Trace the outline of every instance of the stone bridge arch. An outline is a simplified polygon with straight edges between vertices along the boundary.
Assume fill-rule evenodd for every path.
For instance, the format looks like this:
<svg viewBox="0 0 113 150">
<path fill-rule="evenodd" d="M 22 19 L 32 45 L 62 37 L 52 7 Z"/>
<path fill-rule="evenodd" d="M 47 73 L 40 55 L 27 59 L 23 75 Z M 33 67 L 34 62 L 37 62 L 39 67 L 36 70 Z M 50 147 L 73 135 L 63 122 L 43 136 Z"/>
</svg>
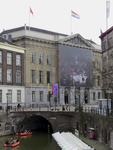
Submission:
<svg viewBox="0 0 113 150">
<path fill-rule="evenodd" d="M 44 124 L 49 125 L 51 133 L 52 132 L 63 131 L 67 131 L 71 130 L 73 125 L 72 122 L 74 115 L 75 114 L 70 112 L 65 113 L 61 112 L 35 112 L 32 111 L 28 112 L 22 112 L 10 113 L 10 117 L 12 121 L 13 131 L 14 132 L 16 132 L 20 130 L 20 129 L 23 130 L 26 128 L 28 129 L 29 128 L 33 125 L 35 127 L 31 129 L 35 129 L 39 124 L 35 122 L 37 121 L 40 121 L 40 125 Z M 28 126 L 25 125 L 29 124 L 28 125 Z"/>
</svg>

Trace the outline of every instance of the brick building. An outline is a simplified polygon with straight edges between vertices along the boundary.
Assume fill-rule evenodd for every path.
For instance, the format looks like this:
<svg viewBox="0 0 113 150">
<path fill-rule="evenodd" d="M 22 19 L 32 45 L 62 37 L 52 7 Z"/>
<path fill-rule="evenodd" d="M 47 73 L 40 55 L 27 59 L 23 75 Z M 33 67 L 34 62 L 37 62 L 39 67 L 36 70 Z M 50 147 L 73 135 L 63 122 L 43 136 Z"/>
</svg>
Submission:
<svg viewBox="0 0 113 150">
<path fill-rule="evenodd" d="M 24 104 L 25 96 L 25 88 L 24 71 L 25 67 L 24 66 L 24 59 L 25 49 L 20 47 L 17 45 L 8 40 L 7 40 L 0 36 L 0 105 L 4 107 L 9 106 L 16 106 L 19 102 L 23 104 Z"/>
</svg>

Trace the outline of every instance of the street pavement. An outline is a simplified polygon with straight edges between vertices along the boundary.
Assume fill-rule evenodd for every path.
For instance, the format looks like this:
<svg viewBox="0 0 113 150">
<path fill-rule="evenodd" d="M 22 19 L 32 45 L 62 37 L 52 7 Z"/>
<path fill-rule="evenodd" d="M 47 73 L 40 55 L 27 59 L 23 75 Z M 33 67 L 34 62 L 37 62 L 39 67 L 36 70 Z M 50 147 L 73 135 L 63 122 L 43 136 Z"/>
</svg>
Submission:
<svg viewBox="0 0 113 150">
<path fill-rule="evenodd" d="M 82 135 L 80 135 L 80 139 L 87 144 L 96 150 L 113 150 L 113 149 L 110 148 L 106 145 L 101 143 L 96 140 L 91 140 L 87 137 L 85 137 Z"/>
</svg>

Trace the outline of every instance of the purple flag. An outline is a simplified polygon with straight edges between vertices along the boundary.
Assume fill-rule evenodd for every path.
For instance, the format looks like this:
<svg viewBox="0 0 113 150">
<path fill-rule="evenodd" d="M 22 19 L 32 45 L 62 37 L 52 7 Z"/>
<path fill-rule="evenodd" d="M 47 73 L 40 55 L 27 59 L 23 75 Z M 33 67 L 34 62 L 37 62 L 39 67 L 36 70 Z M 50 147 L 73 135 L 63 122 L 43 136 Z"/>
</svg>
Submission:
<svg viewBox="0 0 113 150">
<path fill-rule="evenodd" d="M 57 95 L 57 83 L 53 83 L 54 91 L 54 95 Z"/>
</svg>

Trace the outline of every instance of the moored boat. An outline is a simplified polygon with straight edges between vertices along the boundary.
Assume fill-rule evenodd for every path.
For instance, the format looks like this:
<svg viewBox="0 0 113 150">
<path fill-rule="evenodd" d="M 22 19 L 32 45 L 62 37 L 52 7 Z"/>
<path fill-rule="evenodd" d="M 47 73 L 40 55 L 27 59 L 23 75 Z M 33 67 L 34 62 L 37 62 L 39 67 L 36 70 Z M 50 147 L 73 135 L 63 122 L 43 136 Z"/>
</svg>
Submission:
<svg viewBox="0 0 113 150">
<path fill-rule="evenodd" d="M 20 136 L 28 135 L 32 135 L 32 132 L 23 132 L 19 133 L 16 133 L 16 135 L 22 135 Z"/>
</svg>

